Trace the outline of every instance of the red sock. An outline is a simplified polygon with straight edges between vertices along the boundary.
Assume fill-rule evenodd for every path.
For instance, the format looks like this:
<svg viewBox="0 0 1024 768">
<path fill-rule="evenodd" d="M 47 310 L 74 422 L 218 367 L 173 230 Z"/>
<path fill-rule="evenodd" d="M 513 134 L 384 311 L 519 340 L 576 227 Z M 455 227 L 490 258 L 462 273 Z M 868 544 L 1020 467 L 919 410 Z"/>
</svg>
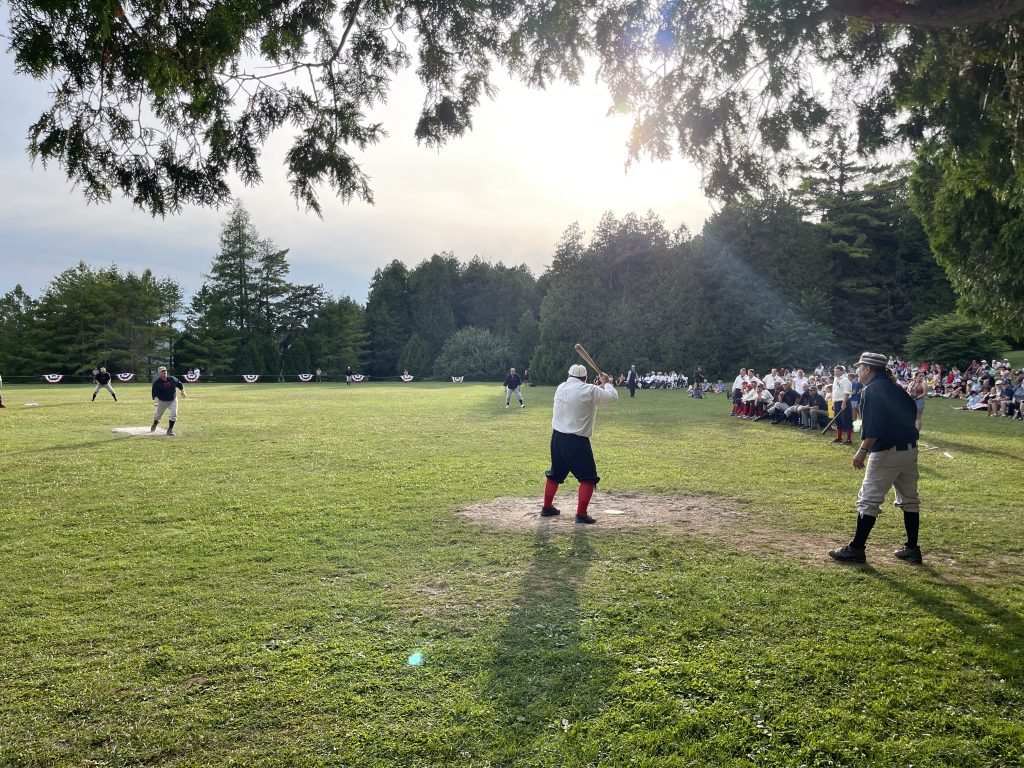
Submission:
<svg viewBox="0 0 1024 768">
<path fill-rule="evenodd" d="M 580 483 L 578 494 L 577 516 L 582 516 L 586 515 L 588 506 L 595 488 L 595 484 L 590 482 Z"/>
<path fill-rule="evenodd" d="M 550 479 L 546 479 L 543 507 L 551 507 L 559 485 Z"/>
</svg>

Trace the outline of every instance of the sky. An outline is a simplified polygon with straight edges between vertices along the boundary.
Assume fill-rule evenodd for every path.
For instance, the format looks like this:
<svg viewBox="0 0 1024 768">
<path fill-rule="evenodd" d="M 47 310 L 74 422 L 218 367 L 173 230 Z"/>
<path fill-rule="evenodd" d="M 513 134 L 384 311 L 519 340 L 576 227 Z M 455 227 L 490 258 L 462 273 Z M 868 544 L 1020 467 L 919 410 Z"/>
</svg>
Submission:
<svg viewBox="0 0 1024 768">
<path fill-rule="evenodd" d="M 436 151 L 417 145 L 413 134 L 422 100 L 422 88 L 410 71 L 396 79 L 389 102 L 373 114 L 390 133 L 383 142 L 356 156 L 373 185 L 375 204 L 339 202 L 327 188 L 322 191 L 323 219 L 298 207 L 286 182 L 283 158 L 292 137 L 284 132 L 273 135 L 263 155 L 264 183 L 251 189 L 234 183 L 236 198 L 247 208 L 260 235 L 287 249 L 292 282 L 320 284 L 333 296 L 345 295 L 364 303 L 374 270 L 397 258 L 412 267 L 436 253 L 450 252 L 463 262 L 478 256 L 489 262 L 528 266 L 537 277 L 546 270 L 561 234 L 575 221 L 589 236 L 605 211 L 617 214 L 656 212 L 671 229 L 683 224 L 697 232 L 713 209 L 700 190 L 700 172 L 688 161 L 642 161 L 625 169 L 628 117 L 607 117 L 609 96 L 592 78 L 577 88 L 562 84 L 540 92 L 498 77 L 499 96 L 476 109 L 473 131 Z M 216 250 L 226 209 L 186 208 L 178 215 L 155 219 L 118 197 L 108 204 L 90 204 L 68 182 L 58 166 L 33 165 L 26 152 L 28 128 L 47 104 L 48 84 L 13 75 L 13 59 L 1 39 L 0 74 L 4 107 L 0 116 L 0 295 L 19 284 L 36 298 L 55 275 L 83 260 L 96 268 L 113 264 L 123 271 L 150 269 L 158 276 L 176 278 L 188 297 L 200 287 Z"/>
</svg>

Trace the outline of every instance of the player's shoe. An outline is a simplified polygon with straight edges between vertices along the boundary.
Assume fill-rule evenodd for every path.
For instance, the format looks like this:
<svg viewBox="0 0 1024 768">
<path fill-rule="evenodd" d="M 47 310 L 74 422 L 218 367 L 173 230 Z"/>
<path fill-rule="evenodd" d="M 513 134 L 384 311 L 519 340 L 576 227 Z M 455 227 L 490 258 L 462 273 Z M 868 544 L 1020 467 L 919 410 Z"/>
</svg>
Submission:
<svg viewBox="0 0 1024 768">
<path fill-rule="evenodd" d="M 866 563 L 865 548 L 857 548 L 847 545 L 839 549 L 833 550 L 828 553 L 831 558 L 840 562 L 861 563 Z"/>
<path fill-rule="evenodd" d="M 560 515 L 560 510 L 552 506 L 548 507 L 546 506 L 541 508 L 540 516 L 545 517 L 555 516 Z"/>
<path fill-rule="evenodd" d="M 520 406 L 522 408 L 526 408 L 525 403 L 521 403 Z"/>
<path fill-rule="evenodd" d="M 575 520 L 576 523 L 587 524 L 593 524 L 597 522 L 597 520 L 588 514 L 580 515 L 577 514 Z"/>
<path fill-rule="evenodd" d="M 150 429 L 150 433 L 154 433 L 156 430 L 156 424 L 153 424 Z"/>
<path fill-rule="evenodd" d="M 901 548 L 894 552 L 894 556 L 898 559 L 911 564 L 922 564 L 922 554 L 919 546 L 911 546 L 904 544 Z"/>
<path fill-rule="evenodd" d="M 175 436 L 175 434 L 172 430 L 168 430 L 166 433 L 166 436 Z"/>
</svg>

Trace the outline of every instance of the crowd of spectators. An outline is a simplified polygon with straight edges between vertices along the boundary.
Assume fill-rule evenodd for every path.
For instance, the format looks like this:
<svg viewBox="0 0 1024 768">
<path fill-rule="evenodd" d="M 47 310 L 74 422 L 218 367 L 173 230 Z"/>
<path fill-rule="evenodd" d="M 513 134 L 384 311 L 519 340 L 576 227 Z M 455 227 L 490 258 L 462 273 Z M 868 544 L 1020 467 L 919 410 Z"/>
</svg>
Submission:
<svg viewBox="0 0 1024 768">
<path fill-rule="evenodd" d="M 836 442 L 852 444 L 852 422 L 859 417 L 859 384 L 855 371 L 839 363 L 831 369 L 820 363 L 809 375 L 802 369 L 773 368 L 763 376 L 753 369 L 741 369 L 732 384 L 732 415 L 741 419 L 757 421 L 767 420 L 776 425 L 788 424 L 801 429 L 825 429 L 838 414 Z M 897 380 L 918 403 L 918 429 L 920 429 L 925 400 L 932 398 L 966 399 L 960 409 L 983 411 L 992 416 L 1024 420 L 1024 367 L 1014 372 L 1008 361 L 974 361 L 964 371 L 931 363 L 916 363 L 890 357 L 889 365 Z"/>
</svg>

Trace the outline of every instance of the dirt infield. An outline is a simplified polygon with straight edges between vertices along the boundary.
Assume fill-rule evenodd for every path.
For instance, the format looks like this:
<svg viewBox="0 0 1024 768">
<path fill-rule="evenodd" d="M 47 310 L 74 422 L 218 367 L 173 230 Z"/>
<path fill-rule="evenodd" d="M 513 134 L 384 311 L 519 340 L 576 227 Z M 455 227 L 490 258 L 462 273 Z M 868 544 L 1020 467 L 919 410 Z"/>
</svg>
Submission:
<svg viewBox="0 0 1024 768">
<path fill-rule="evenodd" d="M 619 493 L 595 493 L 588 512 L 599 521 L 593 526 L 584 526 L 589 531 L 622 531 L 653 528 L 718 542 L 740 551 L 769 551 L 807 562 L 822 564 L 830 561 L 825 552 L 841 540 L 826 534 L 812 535 L 770 527 L 729 500 L 715 497 L 679 495 L 665 496 Z M 560 516 L 544 518 L 539 516 L 540 501 L 535 497 L 503 497 L 458 510 L 456 514 L 475 523 L 508 530 L 535 531 L 546 529 L 554 534 L 572 532 L 581 528 L 574 520 L 576 496 L 565 494 L 561 501 L 563 511 Z"/>
<path fill-rule="evenodd" d="M 588 512 L 597 519 L 601 528 L 624 529 L 655 527 L 678 527 L 704 532 L 719 531 L 733 527 L 746 516 L 736 505 L 726 500 L 700 496 L 660 496 L 607 493 L 594 493 Z M 559 516 L 547 518 L 539 517 L 540 502 L 537 497 L 504 497 L 473 505 L 456 513 L 476 523 L 513 530 L 536 530 L 542 527 L 572 530 L 577 499 L 574 493 L 555 501 L 562 504 L 563 513 Z"/>
<path fill-rule="evenodd" d="M 156 431 L 151 431 L 149 427 L 118 427 L 111 430 L 114 434 L 120 434 L 136 436 L 155 437 L 166 437 L 166 428 L 158 427 Z"/>
</svg>

